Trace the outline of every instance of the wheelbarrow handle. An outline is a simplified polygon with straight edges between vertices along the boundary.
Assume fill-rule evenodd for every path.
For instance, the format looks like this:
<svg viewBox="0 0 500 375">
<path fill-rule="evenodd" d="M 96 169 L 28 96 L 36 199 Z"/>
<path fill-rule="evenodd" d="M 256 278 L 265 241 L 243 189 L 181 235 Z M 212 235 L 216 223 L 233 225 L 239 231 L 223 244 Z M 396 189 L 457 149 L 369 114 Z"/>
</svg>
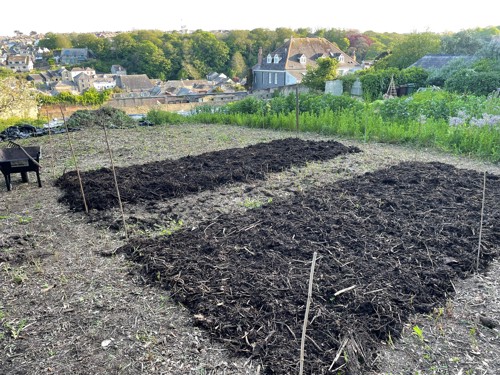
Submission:
<svg viewBox="0 0 500 375">
<path fill-rule="evenodd" d="M 9 144 L 13 145 L 15 147 L 20 148 L 27 157 L 36 165 L 41 169 L 42 169 L 42 166 L 30 155 L 29 154 L 22 146 L 18 144 L 11 141 L 9 141 Z"/>
</svg>

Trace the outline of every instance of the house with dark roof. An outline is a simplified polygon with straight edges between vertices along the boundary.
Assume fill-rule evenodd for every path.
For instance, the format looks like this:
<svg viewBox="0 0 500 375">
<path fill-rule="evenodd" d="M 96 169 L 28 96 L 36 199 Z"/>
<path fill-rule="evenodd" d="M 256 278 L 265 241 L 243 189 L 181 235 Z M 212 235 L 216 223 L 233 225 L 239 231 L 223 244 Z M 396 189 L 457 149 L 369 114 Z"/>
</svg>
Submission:
<svg viewBox="0 0 500 375">
<path fill-rule="evenodd" d="M 467 63 L 474 60 L 474 56 L 466 55 L 458 55 L 436 54 L 431 54 L 423 56 L 409 67 L 418 67 L 422 68 L 426 70 L 433 70 L 440 69 L 454 61 L 461 60 Z"/>
<path fill-rule="evenodd" d="M 72 65 L 81 63 L 89 59 L 89 52 L 88 48 L 62 48 L 60 56 L 60 63 L 65 64 Z"/>
<path fill-rule="evenodd" d="M 93 78 L 94 77 L 89 75 L 84 72 L 80 72 L 79 74 L 74 77 L 73 76 L 73 81 L 76 85 L 78 89 L 79 92 L 83 92 L 87 90 L 92 87 Z"/>
<path fill-rule="evenodd" d="M 344 75 L 362 69 L 361 65 L 354 59 L 335 45 L 324 38 L 290 38 L 281 46 L 264 57 L 261 49 L 259 50 L 258 63 L 252 68 L 253 78 L 252 88 L 254 90 L 274 88 L 298 84 L 301 82 L 309 67 L 313 68 L 317 67 L 317 59 L 324 57 L 336 58 L 339 61 L 337 70 L 339 75 Z"/>
<path fill-rule="evenodd" d="M 129 92 L 144 92 L 149 91 L 154 88 L 153 84 L 146 74 L 141 74 L 137 75 L 116 75 L 116 85 L 123 90 Z"/>
</svg>

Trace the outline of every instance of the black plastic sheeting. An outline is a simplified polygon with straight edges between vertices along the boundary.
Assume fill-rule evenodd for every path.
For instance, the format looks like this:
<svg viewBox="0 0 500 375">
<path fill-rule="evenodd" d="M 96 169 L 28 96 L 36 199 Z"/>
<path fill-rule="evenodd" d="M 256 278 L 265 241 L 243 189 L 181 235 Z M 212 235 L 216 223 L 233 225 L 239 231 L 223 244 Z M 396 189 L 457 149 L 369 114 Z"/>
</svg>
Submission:
<svg viewBox="0 0 500 375">
<path fill-rule="evenodd" d="M 47 128 L 39 128 L 29 124 L 21 124 L 23 125 L 12 126 L 6 129 L 0 133 L 0 141 L 6 141 L 11 140 L 22 139 L 32 137 L 44 136 L 49 134 L 49 132 L 52 134 L 57 134 L 66 133 L 66 127 L 63 125 L 55 127 Z M 138 126 L 154 126 L 154 123 L 146 120 L 138 121 Z M 70 127 L 69 132 L 77 131 L 81 129 L 78 128 Z"/>
<path fill-rule="evenodd" d="M 0 133 L 0 141 L 14 140 L 47 135 L 50 133 L 55 134 L 60 134 L 66 132 L 66 128 L 63 126 L 54 127 L 50 128 L 40 128 L 33 126 L 29 124 L 21 124 L 23 125 L 12 126 L 6 129 Z M 80 129 L 71 128 L 69 130 L 70 132 L 75 131 Z"/>
</svg>

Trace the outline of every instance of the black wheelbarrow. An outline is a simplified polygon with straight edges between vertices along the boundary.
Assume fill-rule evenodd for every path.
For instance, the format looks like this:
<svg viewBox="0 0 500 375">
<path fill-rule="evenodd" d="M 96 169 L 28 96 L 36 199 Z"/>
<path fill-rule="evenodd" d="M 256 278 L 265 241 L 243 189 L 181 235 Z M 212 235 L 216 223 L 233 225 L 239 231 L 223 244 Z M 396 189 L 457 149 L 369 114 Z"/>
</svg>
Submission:
<svg viewBox="0 0 500 375">
<path fill-rule="evenodd" d="M 31 147 L 22 147 L 6 148 L 0 149 L 0 169 L 5 179 L 7 190 L 10 191 L 12 187 L 11 182 L 11 173 L 21 173 L 22 182 L 29 182 L 28 172 L 35 172 L 37 178 L 38 186 L 41 187 L 40 171 L 41 167 L 39 161 L 41 154 L 41 150 L 39 146 L 35 146 Z"/>
</svg>

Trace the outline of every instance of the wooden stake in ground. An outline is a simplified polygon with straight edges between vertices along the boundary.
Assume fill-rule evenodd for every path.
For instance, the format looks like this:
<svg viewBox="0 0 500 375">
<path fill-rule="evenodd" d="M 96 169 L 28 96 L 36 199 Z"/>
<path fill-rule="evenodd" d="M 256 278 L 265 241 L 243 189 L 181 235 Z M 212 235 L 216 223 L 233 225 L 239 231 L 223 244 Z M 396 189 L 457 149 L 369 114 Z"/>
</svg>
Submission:
<svg viewBox="0 0 500 375">
<path fill-rule="evenodd" d="M 107 132 L 105 123 L 102 124 L 104 130 L 105 138 L 105 140 L 107 147 L 110 159 L 111 166 L 114 179 L 114 182 L 120 209 L 122 220 L 125 236 L 128 240 L 128 235 L 126 223 L 121 197 L 115 169 L 112 152 L 109 144 Z"/>
<path fill-rule="evenodd" d="M 307 328 L 310 305 L 312 297 L 312 291 L 314 272 L 316 261 L 317 256 L 317 252 L 314 252 L 311 266 L 309 282 L 308 295 L 303 325 L 302 336 L 301 341 L 300 360 L 300 364 L 299 375 L 303 375 L 304 358 L 305 346 L 306 332 Z"/>
<path fill-rule="evenodd" d="M 484 214 L 485 199 L 486 179 L 486 171 L 484 172 L 483 183 L 482 203 L 481 210 L 480 221 L 479 236 L 479 240 L 477 256 L 476 267 L 476 271 L 479 271 L 479 265 L 481 249 L 482 235 L 483 220 Z"/>
<path fill-rule="evenodd" d="M 49 141 L 51 156 L 51 166 L 53 179 L 55 179 L 55 175 L 54 158 L 54 151 L 52 143 L 52 134 L 51 127 L 50 123 L 51 121 L 48 110 L 46 110 L 47 116 L 48 131 Z"/>
<path fill-rule="evenodd" d="M 296 127 L 297 135 L 299 132 L 299 91 L 298 86 L 297 84 L 295 88 L 296 102 Z"/>
<path fill-rule="evenodd" d="M 73 159 L 78 178 L 83 201 L 84 205 L 85 212 L 88 214 L 88 207 L 86 199 L 84 192 L 83 185 L 77 161 L 72 144 L 72 143 L 69 131 L 62 106 L 60 106 L 60 109 L 65 127 Z"/>
</svg>

